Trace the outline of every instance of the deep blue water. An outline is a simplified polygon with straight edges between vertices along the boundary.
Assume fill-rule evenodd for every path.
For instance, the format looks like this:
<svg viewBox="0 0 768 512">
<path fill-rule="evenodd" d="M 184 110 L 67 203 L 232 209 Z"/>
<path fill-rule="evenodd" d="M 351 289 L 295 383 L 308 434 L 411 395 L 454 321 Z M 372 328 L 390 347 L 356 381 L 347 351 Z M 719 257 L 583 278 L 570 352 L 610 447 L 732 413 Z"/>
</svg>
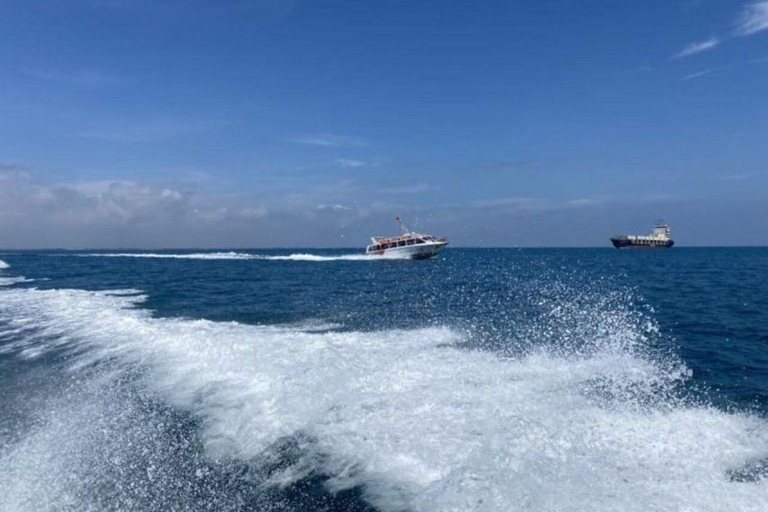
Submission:
<svg viewBox="0 0 768 512">
<path fill-rule="evenodd" d="M 677 248 L 667 251 L 626 252 L 609 249 L 452 249 L 430 261 L 366 260 L 347 250 L 170 251 L 138 252 L 4 252 L 0 281 L 0 510 L 768 510 L 768 248 Z"/>
</svg>

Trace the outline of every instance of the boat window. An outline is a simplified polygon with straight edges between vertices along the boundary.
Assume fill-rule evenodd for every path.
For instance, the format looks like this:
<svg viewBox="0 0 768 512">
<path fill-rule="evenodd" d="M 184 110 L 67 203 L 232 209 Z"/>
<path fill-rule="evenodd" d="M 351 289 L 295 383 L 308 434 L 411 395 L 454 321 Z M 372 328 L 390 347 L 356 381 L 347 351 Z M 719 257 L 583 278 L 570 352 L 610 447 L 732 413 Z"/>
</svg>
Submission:
<svg viewBox="0 0 768 512">
<path fill-rule="evenodd" d="M 414 240 L 413 239 L 409 239 L 407 242 L 407 246 L 408 244 L 409 246 L 414 244 Z"/>
<path fill-rule="evenodd" d="M 398 243 L 398 247 L 399 245 L 400 247 L 405 246 L 405 242 L 403 241 L 399 241 Z"/>
</svg>

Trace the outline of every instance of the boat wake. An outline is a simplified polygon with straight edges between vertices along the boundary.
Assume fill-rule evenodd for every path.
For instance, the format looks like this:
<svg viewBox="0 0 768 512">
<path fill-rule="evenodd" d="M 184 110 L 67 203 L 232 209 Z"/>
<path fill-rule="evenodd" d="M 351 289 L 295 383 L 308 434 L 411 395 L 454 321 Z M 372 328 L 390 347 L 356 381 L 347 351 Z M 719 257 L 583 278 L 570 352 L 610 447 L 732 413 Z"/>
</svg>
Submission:
<svg viewBox="0 0 768 512">
<path fill-rule="evenodd" d="M 206 480 L 211 464 L 233 460 L 248 468 L 246 475 L 266 472 L 260 485 L 284 488 L 317 475 L 328 475 L 324 486 L 333 492 L 362 488 L 365 500 L 383 510 L 433 510 L 644 511 L 648 510 L 765 511 L 768 478 L 733 482 L 728 473 L 768 455 L 768 421 L 750 414 L 726 412 L 679 397 L 678 388 L 690 373 L 681 363 L 642 356 L 642 333 L 617 320 L 615 332 L 596 335 L 589 351 L 543 348 L 515 358 L 459 348 L 463 336 L 447 327 L 368 332 L 318 331 L 316 325 L 256 326 L 236 323 L 153 317 L 151 311 L 137 307 L 145 298 L 134 290 L 100 292 L 66 289 L 0 288 L 0 339 L 6 353 L 31 360 L 58 350 L 67 354 L 69 382 L 78 386 L 50 405 L 50 413 L 0 450 L 0 490 L 6 510 L 99 509 L 147 486 L 161 499 Z M 166 472 L 150 443 L 158 431 L 184 422 L 114 399 L 92 400 L 77 395 L 92 387 L 97 397 L 126 385 L 128 374 L 162 402 L 193 417 L 201 444 L 201 457 L 189 474 Z M 117 475 L 114 482 L 104 482 L 105 475 Z M 193 443 L 183 436 L 174 443 Z"/>
<path fill-rule="evenodd" d="M 0 260 L 0 270 L 5 269 L 6 269 L 10 268 L 10 265 L 5 262 L 6 261 Z"/>
<path fill-rule="evenodd" d="M 218 252 L 214 253 L 167 254 L 163 253 L 96 253 L 80 254 L 76 256 L 85 257 L 131 258 L 168 259 L 203 260 L 248 260 L 281 261 L 326 262 L 339 261 L 365 261 L 388 260 L 409 259 L 409 257 L 395 254 L 375 255 L 352 254 L 338 255 L 320 255 L 304 253 L 299 253 L 287 255 L 270 255 L 233 252 Z"/>
<path fill-rule="evenodd" d="M 22 283 L 27 283 L 35 281 L 24 277 L 13 276 L 15 277 L 10 277 L 0 276 L 0 286 L 11 286 L 15 284 Z"/>
<path fill-rule="evenodd" d="M 256 255 L 257 259 L 272 261 L 296 261 L 319 262 L 344 261 L 366 261 L 389 260 L 395 260 L 410 259 L 410 256 L 393 254 L 372 255 L 352 254 L 334 256 L 324 255 L 318 255 L 302 253 L 287 255 Z"/>
<path fill-rule="evenodd" d="M 233 252 L 214 252 L 210 253 L 171 254 L 163 253 L 99 253 L 77 254 L 77 256 L 84 257 L 124 258 L 172 259 L 209 260 L 246 260 L 257 259 L 253 254 Z"/>
</svg>

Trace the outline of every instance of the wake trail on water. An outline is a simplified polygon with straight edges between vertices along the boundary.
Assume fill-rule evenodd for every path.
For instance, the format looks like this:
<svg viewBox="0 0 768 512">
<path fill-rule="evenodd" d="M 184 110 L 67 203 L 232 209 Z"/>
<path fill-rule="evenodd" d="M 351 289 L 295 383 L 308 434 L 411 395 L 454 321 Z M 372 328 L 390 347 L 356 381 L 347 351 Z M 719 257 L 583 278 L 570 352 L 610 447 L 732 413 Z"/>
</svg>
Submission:
<svg viewBox="0 0 768 512">
<path fill-rule="evenodd" d="M 101 253 L 79 254 L 77 256 L 86 257 L 129 258 L 172 259 L 207 260 L 248 260 L 326 262 L 339 261 L 367 261 L 386 260 L 409 259 L 398 255 L 369 255 L 357 254 L 335 255 L 319 255 L 304 253 L 299 253 L 287 255 L 269 255 L 233 252 L 213 253 L 170 254 L 160 253 Z"/>
<path fill-rule="evenodd" d="M 181 259 L 204 260 L 247 260 L 256 259 L 254 255 L 246 253 L 228 252 L 218 252 L 214 253 L 201 253 L 179 254 L 153 253 L 97 253 L 77 254 L 77 256 L 84 257 L 121 258 L 137 258 L 160 259 Z"/>
<path fill-rule="evenodd" d="M 320 262 L 343 261 L 365 261 L 388 260 L 394 260 L 411 259 L 407 256 L 397 255 L 375 255 L 353 254 L 333 256 L 319 255 L 301 253 L 288 255 L 255 255 L 256 259 L 272 261 L 297 261 Z"/>
<path fill-rule="evenodd" d="M 34 281 L 34 280 L 26 278 L 22 276 L 16 276 L 8 277 L 0 274 L 0 286 L 11 286 L 18 283 L 26 283 Z M 10 269 L 10 265 L 2 260 L 0 260 L 0 270 Z"/>
<path fill-rule="evenodd" d="M 275 456 L 275 447 L 291 439 L 301 450 L 269 475 L 268 485 L 286 486 L 314 474 L 331 475 L 326 484 L 333 491 L 362 487 L 366 500 L 383 510 L 444 511 L 448 510 L 625 511 L 670 510 L 765 512 L 768 478 L 734 483 L 728 472 L 768 456 L 768 420 L 746 413 L 729 413 L 679 397 L 678 389 L 691 373 L 681 362 L 660 360 L 644 355 L 644 333 L 622 312 L 597 312 L 611 328 L 595 334 L 585 348 L 538 349 L 516 357 L 460 348 L 461 334 L 449 328 L 320 332 L 297 325 L 263 326 L 171 318 L 154 318 L 151 311 L 137 307 L 146 299 L 134 290 L 106 292 L 4 288 L 0 290 L 0 340 L 20 357 L 34 358 L 55 350 L 69 351 L 73 374 L 111 362 L 110 379 L 119 368 L 143 368 L 142 381 L 167 403 L 198 418 L 205 457 L 215 461 L 235 460 L 256 468 Z M 97 405 L 80 408 L 67 401 L 59 413 L 71 423 L 41 424 L 22 440 L 0 449 L 0 490 L 9 510 L 40 510 L 63 499 L 87 500 L 88 493 L 71 487 L 86 482 L 111 461 L 88 455 L 99 445 L 99 433 L 88 431 L 88 415 L 99 414 Z"/>
</svg>

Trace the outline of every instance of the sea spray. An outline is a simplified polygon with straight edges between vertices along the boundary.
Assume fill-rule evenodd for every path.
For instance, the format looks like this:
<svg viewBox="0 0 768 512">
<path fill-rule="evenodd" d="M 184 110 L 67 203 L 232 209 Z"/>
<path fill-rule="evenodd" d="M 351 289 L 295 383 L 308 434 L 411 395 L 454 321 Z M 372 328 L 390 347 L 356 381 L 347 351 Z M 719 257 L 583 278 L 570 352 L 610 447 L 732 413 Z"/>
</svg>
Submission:
<svg viewBox="0 0 768 512">
<path fill-rule="evenodd" d="M 70 350 L 74 373 L 108 363 L 123 371 L 142 369 L 141 383 L 172 407 L 198 418 L 203 453 L 209 461 L 239 461 L 259 468 L 272 449 L 286 439 L 301 439 L 300 448 L 271 480 L 276 485 L 289 485 L 314 473 L 330 476 L 327 487 L 335 491 L 360 487 L 369 501 L 384 510 L 634 510 L 690 508 L 694 510 L 764 510 L 768 482 L 764 479 L 743 483 L 729 478 L 729 472 L 768 454 L 768 422 L 753 415 L 727 412 L 679 398 L 673 389 L 688 376 L 680 363 L 660 364 L 637 347 L 643 338 L 628 333 L 600 336 L 588 344 L 589 350 L 545 347 L 518 357 L 501 357 L 493 352 L 461 349 L 462 335 L 448 328 L 364 331 L 309 332 L 297 326 L 258 326 L 197 320 L 152 318 L 151 312 L 136 307 L 144 298 L 124 293 L 6 288 L 0 291 L 0 319 L 25 325 L 40 350 Z M 8 484 L 27 454 L 23 441 L 2 458 L 0 486 Z M 78 434 L 65 428 L 64 436 Z"/>
</svg>

